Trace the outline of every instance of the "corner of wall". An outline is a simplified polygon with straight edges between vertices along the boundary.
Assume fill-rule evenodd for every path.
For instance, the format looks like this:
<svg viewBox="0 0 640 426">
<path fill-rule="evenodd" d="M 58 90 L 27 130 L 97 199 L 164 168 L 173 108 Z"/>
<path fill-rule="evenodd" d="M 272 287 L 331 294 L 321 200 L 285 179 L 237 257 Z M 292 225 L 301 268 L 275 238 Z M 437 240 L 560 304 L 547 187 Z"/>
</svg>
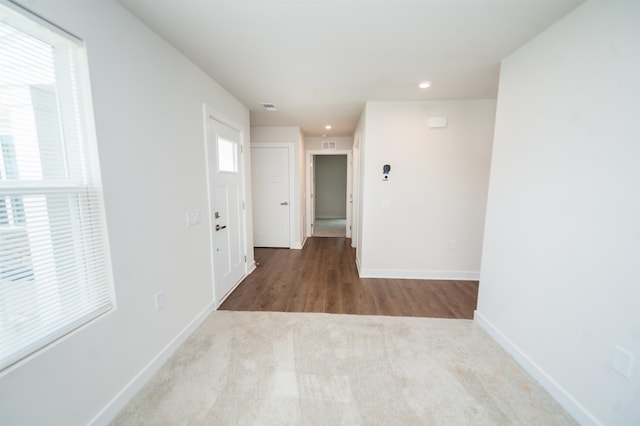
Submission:
<svg viewBox="0 0 640 426">
<path fill-rule="evenodd" d="M 502 347 L 505 351 L 511 355 L 525 371 L 529 374 L 566 410 L 582 425 L 591 425 L 596 426 L 601 424 L 589 411 L 575 400 L 569 393 L 538 365 L 531 359 L 512 341 L 504 334 L 482 313 L 478 309 L 474 313 L 474 321 Z"/>
</svg>

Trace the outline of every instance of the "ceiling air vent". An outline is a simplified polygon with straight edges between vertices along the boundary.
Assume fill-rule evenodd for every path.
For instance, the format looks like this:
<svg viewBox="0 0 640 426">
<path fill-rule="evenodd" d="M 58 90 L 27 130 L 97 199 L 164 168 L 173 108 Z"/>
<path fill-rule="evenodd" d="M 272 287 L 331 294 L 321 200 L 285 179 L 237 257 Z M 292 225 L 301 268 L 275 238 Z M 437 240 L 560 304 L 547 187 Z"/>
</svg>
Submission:
<svg viewBox="0 0 640 426">
<path fill-rule="evenodd" d="M 263 108 L 267 111 L 271 111 L 272 112 L 277 111 L 277 107 L 272 103 L 262 103 Z"/>
<path fill-rule="evenodd" d="M 336 142 L 323 142 L 322 145 L 322 149 L 325 150 L 336 150 Z"/>
</svg>

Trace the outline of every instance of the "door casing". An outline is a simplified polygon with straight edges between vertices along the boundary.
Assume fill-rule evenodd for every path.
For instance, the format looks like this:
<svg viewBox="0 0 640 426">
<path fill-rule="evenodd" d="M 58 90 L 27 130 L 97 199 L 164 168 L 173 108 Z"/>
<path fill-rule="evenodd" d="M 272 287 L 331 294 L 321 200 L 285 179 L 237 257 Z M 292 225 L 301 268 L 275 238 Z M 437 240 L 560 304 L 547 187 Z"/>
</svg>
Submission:
<svg viewBox="0 0 640 426">
<path fill-rule="evenodd" d="M 314 219 L 314 199 L 315 197 L 313 185 L 313 161 L 315 155 L 347 155 L 347 186 L 346 237 L 351 239 L 352 233 L 352 214 L 353 210 L 352 205 L 353 200 L 352 169 L 352 150 L 307 150 L 306 154 L 306 232 L 307 236 L 312 236 L 313 232 L 312 226 Z"/>
</svg>

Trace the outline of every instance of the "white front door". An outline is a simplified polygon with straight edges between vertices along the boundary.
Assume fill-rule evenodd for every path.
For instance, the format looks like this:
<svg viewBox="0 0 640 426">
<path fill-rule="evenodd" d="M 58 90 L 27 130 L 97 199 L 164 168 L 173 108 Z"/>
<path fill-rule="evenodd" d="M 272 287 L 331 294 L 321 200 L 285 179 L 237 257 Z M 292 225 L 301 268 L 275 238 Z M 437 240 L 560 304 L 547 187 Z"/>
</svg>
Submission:
<svg viewBox="0 0 640 426">
<path fill-rule="evenodd" d="M 207 158 L 209 173 L 209 196 L 211 213 L 213 262 L 216 302 L 220 303 L 243 277 L 246 273 L 245 249 L 244 247 L 245 237 L 242 189 L 242 157 L 241 132 L 213 118 L 208 116 Z"/>
<path fill-rule="evenodd" d="M 251 147 L 252 174 L 252 189 L 254 236 L 254 247 L 290 247 L 290 232 L 289 165 L 289 148 L 283 147 L 255 147 Z"/>
</svg>

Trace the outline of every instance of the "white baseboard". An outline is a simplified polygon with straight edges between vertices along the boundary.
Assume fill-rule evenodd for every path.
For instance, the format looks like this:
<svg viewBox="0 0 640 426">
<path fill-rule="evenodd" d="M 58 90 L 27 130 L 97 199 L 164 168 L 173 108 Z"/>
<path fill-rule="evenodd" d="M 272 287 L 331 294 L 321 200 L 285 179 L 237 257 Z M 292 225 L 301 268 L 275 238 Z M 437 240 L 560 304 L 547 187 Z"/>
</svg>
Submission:
<svg viewBox="0 0 640 426">
<path fill-rule="evenodd" d="M 480 276 L 480 271 L 441 271 L 419 270 L 403 270 L 381 269 L 362 269 L 358 268 L 360 278 L 385 278 L 408 279 L 423 279 L 446 280 L 479 280 Z"/>
<path fill-rule="evenodd" d="M 88 424 L 97 426 L 108 425 L 133 397 L 148 381 L 185 341 L 202 323 L 214 310 L 214 303 L 209 305 L 199 314 L 175 337 L 124 387 Z"/>
<path fill-rule="evenodd" d="M 474 313 L 474 321 L 482 328 L 507 352 L 516 360 L 521 367 L 538 382 L 580 425 L 588 425 L 601 426 L 602 424 L 590 413 L 582 406 L 561 386 L 550 376 L 532 360 L 528 356 L 480 312 L 477 309 Z"/>
<path fill-rule="evenodd" d="M 305 243 L 306 243 L 307 238 L 305 237 L 302 242 L 297 242 L 293 244 L 290 248 L 290 249 L 299 250 L 303 248 Z"/>
</svg>

